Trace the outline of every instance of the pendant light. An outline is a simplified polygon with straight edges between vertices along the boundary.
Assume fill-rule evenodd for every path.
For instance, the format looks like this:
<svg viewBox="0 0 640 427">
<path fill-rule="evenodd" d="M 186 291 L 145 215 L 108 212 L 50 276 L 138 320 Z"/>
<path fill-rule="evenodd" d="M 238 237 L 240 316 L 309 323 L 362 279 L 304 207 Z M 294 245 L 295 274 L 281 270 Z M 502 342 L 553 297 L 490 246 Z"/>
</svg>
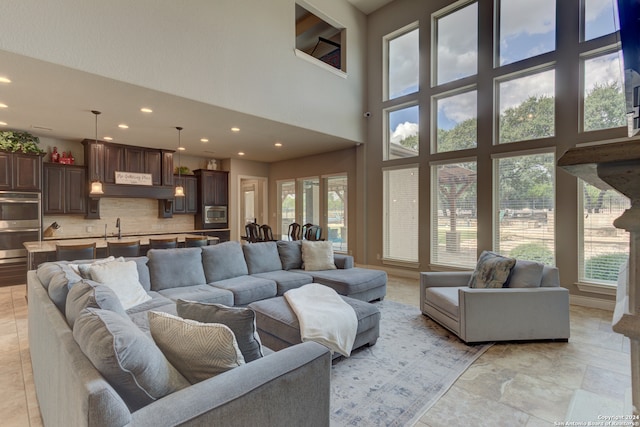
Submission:
<svg viewBox="0 0 640 427">
<path fill-rule="evenodd" d="M 181 146 L 181 137 L 180 139 L 182 127 L 175 127 L 178 131 L 178 142 L 179 142 L 177 150 L 178 150 L 179 163 L 178 172 L 179 177 L 178 178 L 179 181 L 175 188 L 174 198 L 175 197 L 184 197 L 185 195 L 183 186 L 179 184 L 181 184 L 181 151 L 185 149 Z"/>
<path fill-rule="evenodd" d="M 91 184 L 90 195 L 97 195 L 104 194 L 103 189 L 102 183 L 99 179 L 98 174 L 98 156 L 93 156 L 95 160 L 94 179 Z M 102 112 L 95 110 L 90 111 L 95 115 L 95 142 L 97 146 L 98 140 L 98 116 Z"/>
</svg>

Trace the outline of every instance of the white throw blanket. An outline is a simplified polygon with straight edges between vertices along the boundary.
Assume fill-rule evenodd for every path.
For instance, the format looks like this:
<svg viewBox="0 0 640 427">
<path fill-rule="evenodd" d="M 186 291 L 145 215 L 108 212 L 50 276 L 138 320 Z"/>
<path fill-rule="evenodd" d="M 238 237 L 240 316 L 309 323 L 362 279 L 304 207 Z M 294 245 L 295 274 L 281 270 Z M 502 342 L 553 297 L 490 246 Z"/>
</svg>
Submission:
<svg viewBox="0 0 640 427">
<path fill-rule="evenodd" d="M 301 337 L 302 342 L 314 341 L 330 348 L 332 355 L 334 351 L 348 357 L 352 350 L 357 331 L 358 321 L 354 309 L 348 304 L 332 289 L 326 286 L 314 283 L 287 291 L 284 295 L 299 320 Z"/>
</svg>

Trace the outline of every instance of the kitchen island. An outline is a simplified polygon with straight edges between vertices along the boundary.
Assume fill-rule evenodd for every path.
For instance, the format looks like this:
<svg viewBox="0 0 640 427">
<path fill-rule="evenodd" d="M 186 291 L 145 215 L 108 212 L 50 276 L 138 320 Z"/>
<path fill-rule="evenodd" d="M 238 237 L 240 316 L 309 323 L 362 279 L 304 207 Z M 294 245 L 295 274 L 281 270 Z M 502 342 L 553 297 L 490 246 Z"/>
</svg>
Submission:
<svg viewBox="0 0 640 427">
<path fill-rule="evenodd" d="M 27 251 L 27 266 L 28 270 L 36 269 L 38 265 L 44 262 L 52 261 L 56 261 L 56 244 L 73 245 L 91 243 L 96 242 L 96 258 L 103 258 L 107 256 L 107 242 L 127 242 L 140 240 L 141 249 L 139 254 L 144 255 L 149 245 L 149 239 L 156 239 L 177 238 L 178 245 L 183 244 L 187 237 L 204 237 L 196 232 L 192 233 L 155 234 L 135 235 L 123 235 L 121 239 L 115 236 L 106 238 L 102 237 L 75 238 L 67 239 L 49 240 L 24 242 L 23 245 Z M 219 238 L 208 236 L 209 244 L 218 244 Z"/>
</svg>

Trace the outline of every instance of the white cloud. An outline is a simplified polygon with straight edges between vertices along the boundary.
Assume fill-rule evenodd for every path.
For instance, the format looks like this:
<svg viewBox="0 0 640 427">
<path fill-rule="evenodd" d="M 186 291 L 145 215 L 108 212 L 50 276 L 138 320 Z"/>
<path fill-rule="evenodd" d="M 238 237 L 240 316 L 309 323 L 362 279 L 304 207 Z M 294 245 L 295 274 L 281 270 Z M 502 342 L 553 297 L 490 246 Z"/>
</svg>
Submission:
<svg viewBox="0 0 640 427">
<path fill-rule="evenodd" d="M 555 74 L 554 70 L 550 70 L 544 72 L 500 83 L 500 114 L 508 108 L 516 106 L 520 104 L 528 98 L 532 96 L 541 96 L 543 95 L 553 97 L 555 96 Z"/>
<path fill-rule="evenodd" d="M 419 58 L 418 39 L 419 30 L 414 30 L 390 41 L 389 44 L 389 69 L 390 73 L 389 80 L 389 90 L 391 94 L 403 93 L 407 88 L 418 85 Z"/>
<path fill-rule="evenodd" d="M 617 52 L 611 54 L 585 61 L 585 90 L 589 91 L 593 88 L 595 84 L 610 83 L 617 80 L 622 89 L 622 69 Z"/>
<path fill-rule="evenodd" d="M 556 0 L 502 0 L 500 4 L 501 10 L 500 28 L 501 32 L 501 39 L 514 37 L 523 33 L 531 35 L 534 34 L 545 34 L 555 29 L 555 20 Z"/>
<path fill-rule="evenodd" d="M 450 97 L 441 99 L 438 102 L 438 113 L 441 113 L 450 120 L 459 123 L 471 118 L 475 118 L 477 115 L 477 91 L 472 91 Z"/>
<path fill-rule="evenodd" d="M 410 136 L 417 135 L 419 130 L 419 125 L 416 123 L 405 122 L 398 125 L 391 135 L 390 142 L 394 143 L 398 143 L 402 140 Z"/>
<path fill-rule="evenodd" d="M 437 64 L 438 84 L 454 80 L 461 77 L 477 74 L 477 3 L 469 6 L 452 13 L 438 20 Z M 465 31 L 459 31 L 462 27 Z"/>
<path fill-rule="evenodd" d="M 617 8 L 617 2 L 614 0 L 586 0 L 585 3 L 585 21 L 588 22 L 594 21 L 600 14 L 605 13 L 611 13 L 613 8 Z"/>
</svg>

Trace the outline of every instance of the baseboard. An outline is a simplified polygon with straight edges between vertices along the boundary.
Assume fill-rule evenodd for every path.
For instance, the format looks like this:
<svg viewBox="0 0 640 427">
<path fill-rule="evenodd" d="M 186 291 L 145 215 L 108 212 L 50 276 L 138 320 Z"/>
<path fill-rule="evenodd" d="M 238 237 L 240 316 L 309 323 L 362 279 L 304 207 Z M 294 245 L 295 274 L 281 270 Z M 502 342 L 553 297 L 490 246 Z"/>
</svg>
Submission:
<svg viewBox="0 0 640 427">
<path fill-rule="evenodd" d="M 597 298 L 589 297 L 574 295 L 570 295 L 570 304 L 599 309 L 607 310 L 613 312 L 615 305 L 615 301 L 609 300 L 605 300 Z"/>
</svg>

